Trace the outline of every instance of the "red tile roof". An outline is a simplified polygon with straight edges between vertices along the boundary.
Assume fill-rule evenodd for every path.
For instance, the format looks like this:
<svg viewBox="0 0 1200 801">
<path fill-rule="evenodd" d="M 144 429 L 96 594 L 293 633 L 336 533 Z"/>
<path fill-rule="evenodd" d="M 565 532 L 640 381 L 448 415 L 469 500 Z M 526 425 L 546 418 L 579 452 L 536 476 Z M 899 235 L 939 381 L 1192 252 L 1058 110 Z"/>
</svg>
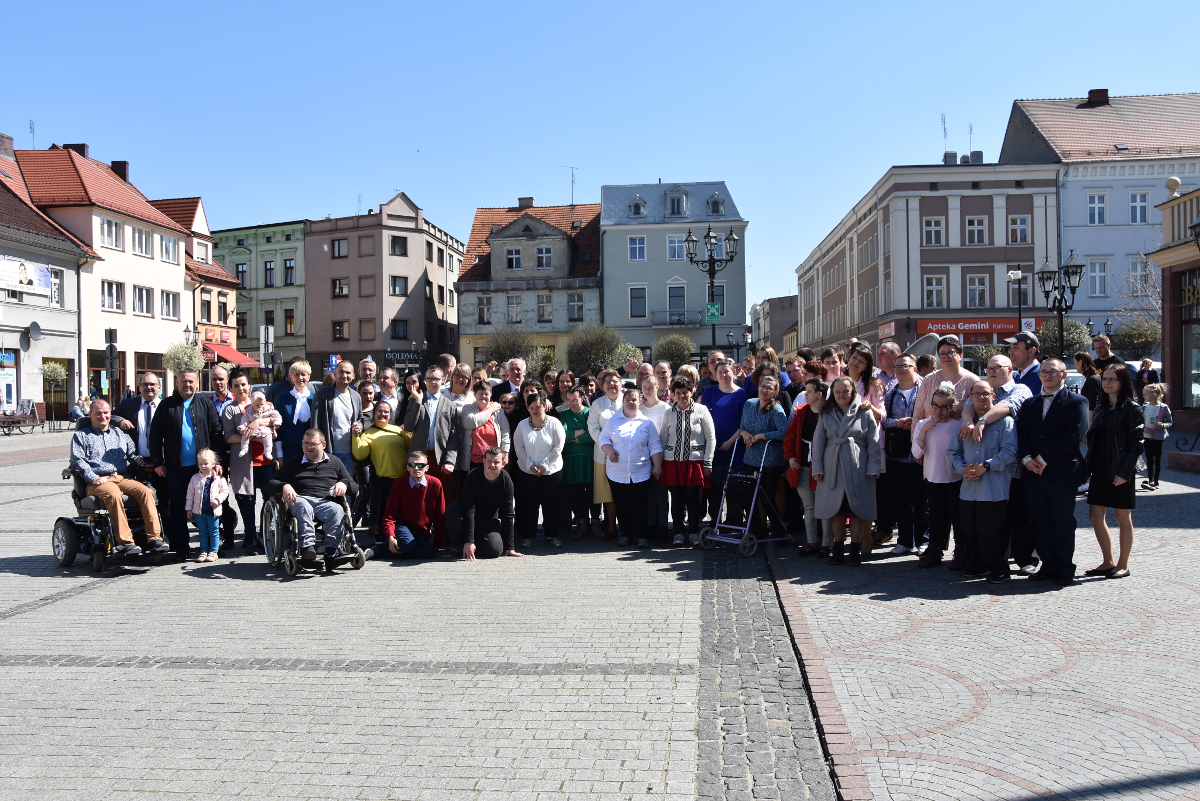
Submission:
<svg viewBox="0 0 1200 801">
<path fill-rule="evenodd" d="M 218 264 L 207 264 L 195 260 L 189 255 L 185 255 L 185 271 L 189 278 L 199 283 L 226 287 L 232 289 L 240 288 L 240 282 Z"/>
<path fill-rule="evenodd" d="M 503 227 L 527 213 L 566 232 L 574 241 L 572 260 L 568 275 L 573 278 L 594 277 L 600 273 L 600 220 L 601 203 L 523 208 L 517 207 L 485 207 L 477 209 L 464 257 L 464 267 L 458 279 L 463 282 L 491 281 L 490 248 L 486 240 L 493 232 L 493 227 Z M 572 228 L 574 221 L 581 221 L 581 228 Z M 590 260 L 584 258 L 590 253 Z"/>
<path fill-rule="evenodd" d="M 1164 95 L 1111 97 L 1108 103 L 1089 103 L 1087 98 L 1020 100 L 1014 102 L 1013 115 L 1020 108 L 1063 162 L 1183 157 L 1200 156 L 1200 93 Z M 1117 144 L 1127 146 L 1119 150 Z"/>
<path fill-rule="evenodd" d="M 201 197 L 192 197 L 188 198 L 176 198 L 147 201 L 153 206 L 188 231 L 194 230 L 195 221 L 201 202 Z"/>
<path fill-rule="evenodd" d="M 13 195 L 4 203 L 5 211 L 0 216 L 0 223 L 26 231 L 36 236 L 49 238 L 47 244 L 52 243 L 56 239 L 64 239 L 76 246 L 91 258 L 100 259 L 98 254 L 67 231 L 33 204 L 26 187 L 18 164 L 5 160 L 0 160 L 0 183 Z"/>
<path fill-rule="evenodd" d="M 16 155 L 33 203 L 40 207 L 73 206 L 95 206 L 124 214 L 143 221 L 184 234 L 189 232 L 150 204 L 136 188 L 116 176 L 107 165 L 82 156 L 71 150 L 55 147 L 47 150 L 17 150 Z"/>
</svg>

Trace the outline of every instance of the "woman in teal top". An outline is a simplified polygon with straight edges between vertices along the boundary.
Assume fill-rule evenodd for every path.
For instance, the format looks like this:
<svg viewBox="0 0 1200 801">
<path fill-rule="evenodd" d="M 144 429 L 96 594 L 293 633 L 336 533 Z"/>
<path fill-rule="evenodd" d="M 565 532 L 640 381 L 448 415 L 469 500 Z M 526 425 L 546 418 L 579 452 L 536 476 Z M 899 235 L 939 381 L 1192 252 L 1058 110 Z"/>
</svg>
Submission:
<svg viewBox="0 0 1200 801">
<path fill-rule="evenodd" d="M 563 484 L 568 488 L 571 508 L 574 513 L 576 527 L 572 537 L 579 540 L 589 531 L 589 513 L 598 522 L 600 517 L 598 504 L 593 510 L 591 490 L 594 478 L 593 455 L 593 440 L 588 429 L 589 408 L 586 404 L 586 390 L 577 384 L 565 392 L 566 404 L 558 408 L 559 418 L 566 431 L 566 444 L 564 450 Z M 561 518 L 566 521 L 571 520 L 569 515 Z"/>
</svg>

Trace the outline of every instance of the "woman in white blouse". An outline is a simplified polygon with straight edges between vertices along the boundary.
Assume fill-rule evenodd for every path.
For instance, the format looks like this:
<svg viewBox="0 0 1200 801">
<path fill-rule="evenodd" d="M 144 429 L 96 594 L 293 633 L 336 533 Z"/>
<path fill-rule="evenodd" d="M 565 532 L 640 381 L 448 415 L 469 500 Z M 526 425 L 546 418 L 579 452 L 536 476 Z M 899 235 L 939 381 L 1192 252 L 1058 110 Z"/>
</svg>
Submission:
<svg viewBox="0 0 1200 801">
<path fill-rule="evenodd" d="M 639 548 L 649 548 L 646 512 L 651 477 L 660 478 L 662 471 L 662 448 L 657 426 L 641 412 L 641 391 L 634 389 L 624 392 L 622 409 L 608 420 L 599 438 L 599 446 L 607 458 L 606 474 L 612 492 L 621 529 L 618 545 L 628 546 L 631 534 L 637 537 Z"/>
<path fill-rule="evenodd" d="M 607 458 L 599 443 L 600 435 L 608 421 L 621 407 L 620 395 L 622 384 L 619 374 L 612 369 L 601 371 L 598 378 L 604 394 L 593 400 L 589 407 L 588 427 L 589 433 L 595 443 L 593 451 L 594 472 L 593 483 L 593 504 L 603 504 L 607 526 L 601 524 L 597 517 L 593 522 L 594 533 L 597 538 L 608 540 L 616 536 L 616 520 L 614 500 L 607 477 L 606 470 Z"/>
<path fill-rule="evenodd" d="M 516 489 L 515 522 L 524 548 L 532 548 L 535 539 L 540 508 L 543 519 L 544 537 L 550 539 L 553 547 L 562 547 L 562 542 L 559 536 L 559 501 L 563 463 L 562 454 L 566 441 L 565 429 L 559 420 L 547 415 L 547 398 L 540 390 L 535 397 L 529 397 L 527 406 L 530 416 L 519 423 L 513 436 L 519 470 Z"/>
</svg>

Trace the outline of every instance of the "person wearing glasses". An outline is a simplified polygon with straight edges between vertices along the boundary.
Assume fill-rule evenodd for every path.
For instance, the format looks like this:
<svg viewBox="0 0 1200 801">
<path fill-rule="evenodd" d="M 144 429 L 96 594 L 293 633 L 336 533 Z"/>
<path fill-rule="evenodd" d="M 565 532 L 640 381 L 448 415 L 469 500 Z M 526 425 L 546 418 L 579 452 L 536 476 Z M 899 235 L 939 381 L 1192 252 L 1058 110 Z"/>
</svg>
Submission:
<svg viewBox="0 0 1200 801">
<path fill-rule="evenodd" d="M 1040 395 L 1023 404 L 1017 418 L 1019 461 L 1026 472 L 1023 477 L 1029 509 L 1034 525 L 1038 553 L 1042 560 L 1041 569 L 1028 577 L 1032 581 L 1053 581 L 1060 586 L 1068 586 L 1074 582 L 1075 566 L 1073 562 L 1076 528 L 1074 513 L 1076 490 L 1085 481 L 1086 469 L 1080 446 L 1086 435 L 1088 424 L 1087 400 L 1082 396 L 1069 390 L 1065 384 L 1066 366 L 1062 359 L 1047 359 L 1041 363 L 1039 376 L 1043 386 Z"/>
<path fill-rule="evenodd" d="M 454 402 L 441 393 L 444 372 L 438 366 L 432 366 L 425 372 L 425 393 L 411 392 L 411 399 L 403 426 L 405 430 L 412 433 L 412 450 L 420 450 L 426 454 L 426 461 L 431 465 L 430 472 L 437 475 L 440 487 L 446 490 L 447 497 L 453 501 L 453 478 L 458 456 L 459 440 L 459 411 Z"/>
<path fill-rule="evenodd" d="M 962 346 L 957 336 L 944 336 L 937 343 L 937 357 L 940 368 L 923 380 L 917 396 L 916 407 L 913 411 L 914 423 L 933 417 L 932 396 L 935 389 L 947 382 L 953 387 L 956 401 L 955 408 L 951 410 L 951 419 L 958 420 L 961 416 L 960 411 L 967 401 L 971 388 L 980 377 L 969 371 L 962 368 Z"/>
<path fill-rule="evenodd" d="M 927 508 L 922 468 L 912 457 L 913 412 L 921 380 L 916 372 L 915 358 L 908 354 L 901 354 L 894 357 L 893 367 L 897 381 L 885 396 L 883 404 L 886 414 L 883 421 L 887 482 L 897 526 L 897 544 L 890 552 L 900 556 L 915 550 L 919 555 L 926 550 L 928 537 Z"/>
<path fill-rule="evenodd" d="M 1090 484 L 1087 496 L 1090 517 L 1104 560 L 1098 567 L 1085 571 L 1085 575 L 1124 578 L 1130 574 L 1128 565 L 1133 542 L 1132 510 L 1136 507 L 1135 484 L 1138 458 L 1144 450 L 1144 421 L 1142 409 L 1136 402 L 1131 376 L 1125 364 L 1117 363 L 1104 368 L 1101 378 L 1103 393 L 1095 409 L 1087 437 L 1086 469 Z M 1108 508 L 1113 508 L 1119 526 L 1120 546 L 1119 558 L 1114 562 L 1110 532 L 1105 519 Z"/>
<path fill-rule="evenodd" d="M 954 473 L 948 453 L 960 423 L 950 418 L 956 406 L 956 390 L 953 384 L 947 382 L 932 390 L 930 406 L 933 415 L 914 424 L 914 433 L 911 451 L 915 461 L 922 465 L 926 498 L 928 503 L 929 541 L 927 548 L 918 558 L 918 567 L 931 568 L 941 563 L 950 542 L 952 529 L 956 533 L 955 542 L 958 546 L 959 518 L 959 493 L 963 479 Z M 949 564 L 950 569 L 961 569 L 965 567 L 965 548 L 960 555 L 956 546 L 955 556 Z M 922 382 L 922 388 L 933 381 L 930 377 Z"/>
<path fill-rule="evenodd" d="M 445 514 L 446 504 L 442 484 L 438 478 L 429 474 L 429 463 L 425 453 L 415 448 L 409 451 L 407 462 L 407 475 L 393 481 L 382 520 L 382 529 L 388 552 L 392 557 L 422 559 L 434 557 L 445 535 Z"/>
</svg>

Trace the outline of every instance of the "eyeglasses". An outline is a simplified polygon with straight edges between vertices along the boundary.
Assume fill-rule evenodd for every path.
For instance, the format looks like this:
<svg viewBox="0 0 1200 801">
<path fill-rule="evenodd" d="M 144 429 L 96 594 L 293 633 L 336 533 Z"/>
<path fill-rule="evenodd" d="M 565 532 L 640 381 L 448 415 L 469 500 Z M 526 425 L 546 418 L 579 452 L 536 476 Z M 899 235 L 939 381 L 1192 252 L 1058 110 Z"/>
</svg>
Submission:
<svg viewBox="0 0 1200 801">
<path fill-rule="evenodd" d="M 1066 371 L 1062 371 L 1058 370 L 1045 368 L 1044 367 L 1040 369 L 1040 374 L 1050 376 L 1065 374 Z"/>
<path fill-rule="evenodd" d="M 986 367 L 986 372 L 1000 372 L 1007 368 L 1003 366 L 992 366 L 990 365 Z"/>
<path fill-rule="evenodd" d="M 959 352 L 954 350 L 950 350 L 948 351 L 939 351 L 938 354 L 939 358 L 944 360 L 951 358 Z"/>
<path fill-rule="evenodd" d="M 427 463 L 419 462 L 409 462 L 408 465 L 409 468 L 420 469 L 425 469 L 429 466 Z"/>
<path fill-rule="evenodd" d="M 932 403 L 932 408 L 936 410 L 948 411 L 953 408 L 954 404 L 942 405 L 936 403 Z"/>
<path fill-rule="evenodd" d="M 509 400 L 507 401 L 500 401 L 500 405 L 505 406 L 515 405 L 515 401 Z"/>
<path fill-rule="evenodd" d="M 972 392 L 971 395 L 972 397 L 981 398 L 988 398 L 993 396 L 993 393 L 989 392 Z"/>
</svg>

